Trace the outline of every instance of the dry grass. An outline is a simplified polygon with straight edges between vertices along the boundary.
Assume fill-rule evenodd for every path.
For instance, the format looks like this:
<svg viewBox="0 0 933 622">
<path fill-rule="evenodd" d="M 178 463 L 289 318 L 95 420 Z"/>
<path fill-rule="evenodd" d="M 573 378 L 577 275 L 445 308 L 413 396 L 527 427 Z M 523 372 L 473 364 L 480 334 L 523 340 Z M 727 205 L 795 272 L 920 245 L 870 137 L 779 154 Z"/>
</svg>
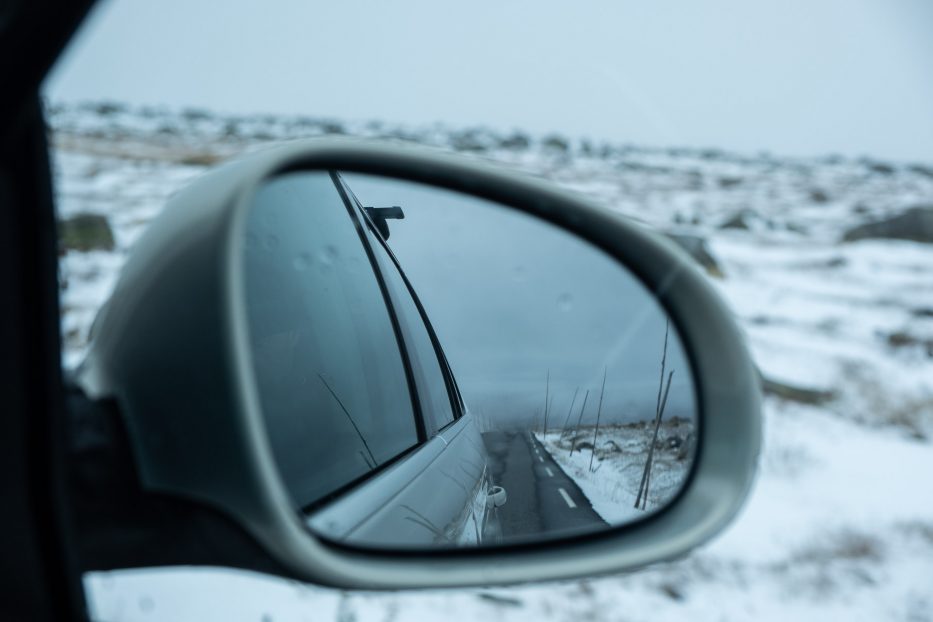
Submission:
<svg viewBox="0 0 933 622">
<path fill-rule="evenodd" d="M 197 149 L 181 144 L 180 140 L 171 137 L 160 142 L 151 140 L 147 141 L 135 140 L 129 137 L 119 140 L 106 136 L 95 136 L 91 134 L 73 134 L 65 132 L 56 132 L 53 137 L 55 149 L 65 152 L 81 153 L 101 157 L 110 157 L 125 160 L 153 161 L 192 166 L 208 167 L 227 159 L 243 149 L 239 145 L 228 144 L 219 149 Z"/>
<path fill-rule="evenodd" d="M 920 540 L 933 547 L 933 522 L 925 522 L 917 520 L 900 523 L 896 526 L 898 530 L 905 534 L 918 537 Z"/>
<path fill-rule="evenodd" d="M 933 397 L 926 395 L 900 396 L 882 382 L 864 365 L 852 362 L 845 366 L 843 371 L 848 380 L 846 395 L 839 394 L 847 403 L 859 406 L 840 412 L 859 423 L 870 426 L 893 427 L 904 431 L 912 438 L 923 441 L 928 440 L 933 432 Z"/>
<path fill-rule="evenodd" d="M 836 562 L 866 561 L 879 562 L 884 559 L 884 547 L 882 541 L 873 535 L 853 530 L 846 530 L 831 535 L 806 547 L 796 550 L 790 557 L 787 563 L 823 566 Z"/>
</svg>

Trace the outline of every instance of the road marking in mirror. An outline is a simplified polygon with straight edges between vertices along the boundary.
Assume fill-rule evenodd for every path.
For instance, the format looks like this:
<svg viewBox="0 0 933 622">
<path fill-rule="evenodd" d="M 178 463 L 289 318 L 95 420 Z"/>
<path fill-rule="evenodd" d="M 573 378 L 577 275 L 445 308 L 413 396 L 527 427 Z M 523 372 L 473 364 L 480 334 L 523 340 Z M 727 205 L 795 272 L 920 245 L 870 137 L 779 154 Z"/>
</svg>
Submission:
<svg viewBox="0 0 933 622">
<path fill-rule="evenodd" d="M 566 503 L 570 509 L 578 507 L 576 505 L 566 492 L 564 488 L 560 487 L 559 486 L 558 491 L 563 498 Z"/>
<path fill-rule="evenodd" d="M 549 477 L 553 477 L 553 473 L 549 467 L 545 467 L 545 471 L 546 471 Z"/>
</svg>

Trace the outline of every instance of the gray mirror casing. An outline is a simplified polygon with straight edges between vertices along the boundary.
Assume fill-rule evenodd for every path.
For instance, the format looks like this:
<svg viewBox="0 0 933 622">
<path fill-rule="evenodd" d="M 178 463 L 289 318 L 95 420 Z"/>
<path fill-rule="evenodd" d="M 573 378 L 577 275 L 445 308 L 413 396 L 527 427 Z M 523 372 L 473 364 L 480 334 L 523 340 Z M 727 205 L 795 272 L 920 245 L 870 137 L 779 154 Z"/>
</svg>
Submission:
<svg viewBox="0 0 933 622">
<path fill-rule="evenodd" d="M 78 380 L 91 397 L 114 397 L 126 422 L 142 486 L 149 491 L 179 496 L 219 509 L 250 533 L 294 578 L 347 589 L 397 589 L 499 584 L 569 578 L 629 570 L 681 556 L 721 531 L 739 511 L 754 478 L 761 436 L 759 381 L 740 332 L 727 309 L 688 256 L 661 235 L 548 183 L 433 150 L 350 139 L 314 139 L 291 143 L 243 157 L 209 173 L 175 196 L 134 247 L 111 297 L 95 322 L 89 355 L 78 371 Z M 654 293 L 677 326 L 693 368 L 700 412 L 699 447 L 690 481 L 670 507 L 639 522 L 600 535 L 538 545 L 423 554 L 359 551 L 315 538 L 292 509 L 266 437 L 250 360 L 240 259 L 246 215 L 259 186 L 271 177 L 293 170 L 343 170 L 400 178 L 479 196 L 541 218 L 592 243 L 620 261 Z"/>
</svg>

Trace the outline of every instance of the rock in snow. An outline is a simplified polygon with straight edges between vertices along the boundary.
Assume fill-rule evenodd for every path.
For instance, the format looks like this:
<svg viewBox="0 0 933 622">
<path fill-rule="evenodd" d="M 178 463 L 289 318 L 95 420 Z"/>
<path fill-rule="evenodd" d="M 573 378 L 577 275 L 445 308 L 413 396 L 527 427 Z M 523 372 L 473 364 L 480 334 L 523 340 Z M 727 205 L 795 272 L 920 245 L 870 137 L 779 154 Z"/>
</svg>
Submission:
<svg viewBox="0 0 933 622">
<path fill-rule="evenodd" d="M 933 243 L 933 205 L 915 206 L 899 215 L 886 219 L 860 225 L 848 230 L 844 235 L 844 241 L 852 241 L 875 238 L 888 239 L 898 239 L 926 243 Z"/>
<path fill-rule="evenodd" d="M 62 251 L 75 250 L 85 252 L 95 250 L 113 251 L 114 247 L 114 236 L 107 217 L 99 214 L 81 213 L 60 221 L 59 225 L 60 243 Z"/>
</svg>

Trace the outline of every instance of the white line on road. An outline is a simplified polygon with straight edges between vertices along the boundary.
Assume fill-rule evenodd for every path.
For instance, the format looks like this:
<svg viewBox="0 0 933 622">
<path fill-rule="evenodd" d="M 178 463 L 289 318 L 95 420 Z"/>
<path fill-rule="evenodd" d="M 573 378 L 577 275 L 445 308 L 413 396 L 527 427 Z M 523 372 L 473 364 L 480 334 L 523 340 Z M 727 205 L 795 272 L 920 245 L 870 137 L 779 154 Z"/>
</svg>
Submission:
<svg viewBox="0 0 933 622">
<path fill-rule="evenodd" d="M 558 487 L 558 491 L 570 509 L 577 507 L 573 501 L 562 487 Z"/>
<path fill-rule="evenodd" d="M 545 467 L 545 471 L 546 471 L 549 477 L 553 477 L 553 473 L 549 467 Z"/>
<path fill-rule="evenodd" d="M 539 461 L 540 462 L 544 462 L 543 458 L 539 455 L 538 454 L 537 458 Z"/>
</svg>

